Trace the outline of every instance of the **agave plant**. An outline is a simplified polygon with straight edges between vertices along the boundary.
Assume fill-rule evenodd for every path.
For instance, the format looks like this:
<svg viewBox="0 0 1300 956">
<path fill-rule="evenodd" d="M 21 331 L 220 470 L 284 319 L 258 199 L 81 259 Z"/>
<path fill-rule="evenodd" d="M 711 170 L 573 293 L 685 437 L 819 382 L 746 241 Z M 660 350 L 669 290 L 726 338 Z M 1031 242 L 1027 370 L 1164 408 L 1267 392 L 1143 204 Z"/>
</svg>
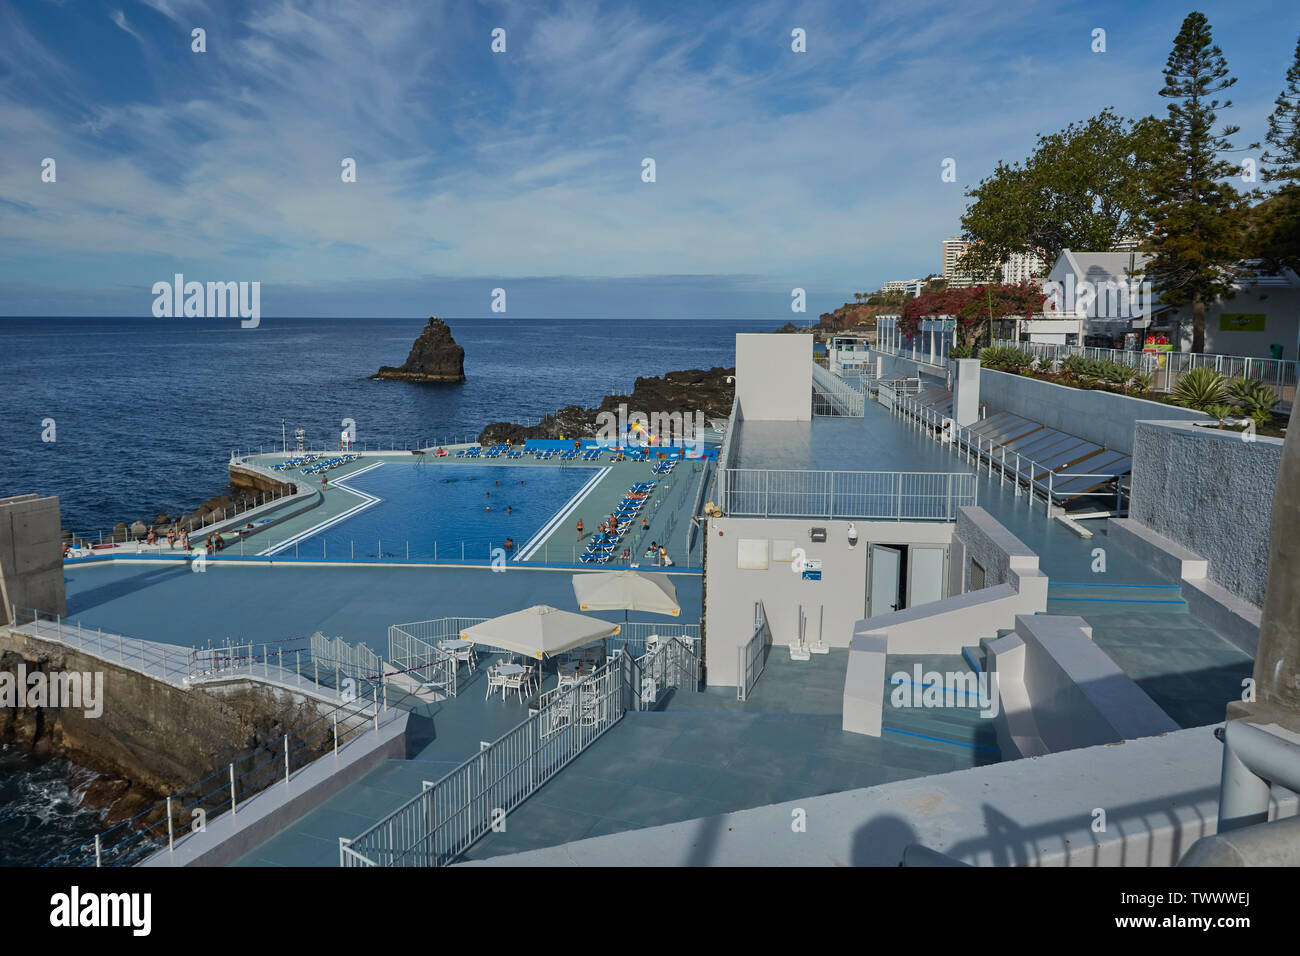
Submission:
<svg viewBox="0 0 1300 956">
<path fill-rule="evenodd" d="M 1109 384 L 1124 387 L 1133 376 L 1136 370 L 1122 363 L 1107 360 L 1099 363 L 1099 377 Z"/>
<path fill-rule="evenodd" d="M 1228 393 L 1232 400 L 1260 422 L 1270 420 L 1273 408 L 1281 401 L 1278 395 L 1272 388 L 1257 380 L 1238 379 L 1232 382 L 1228 387 Z"/>
<path fill-rule="evenodd" d="M 1131 381 L 1131 389 L 1140 394 L 1144 394 L 1150 391 L 1154 383 L 1154 377 L 1152 373 L 1145 372 L 1134 375 Z"/>
<path fill-rule="evenodd" d="M 1199 367 L 1190 370 L 1181 376 L 1174 390 L 1172 400 L 1176 405 L 1208 411 L 1211 406 L 1219 405 L 1223 403 L 1227 389 L 1227 381 L 1223 375 L 1207 367 Z"/>
<path fill-rule="evenodd" d="M 1241 409 L 1236 406 L 1225 403 L 1218 403 L 1202 408 L 1204 412 L 1214 418 L 1216 418 L 1221 426 L 1225 424 L 1227 419 L 1236 418 L 1241 417 Z"/>
</svg>

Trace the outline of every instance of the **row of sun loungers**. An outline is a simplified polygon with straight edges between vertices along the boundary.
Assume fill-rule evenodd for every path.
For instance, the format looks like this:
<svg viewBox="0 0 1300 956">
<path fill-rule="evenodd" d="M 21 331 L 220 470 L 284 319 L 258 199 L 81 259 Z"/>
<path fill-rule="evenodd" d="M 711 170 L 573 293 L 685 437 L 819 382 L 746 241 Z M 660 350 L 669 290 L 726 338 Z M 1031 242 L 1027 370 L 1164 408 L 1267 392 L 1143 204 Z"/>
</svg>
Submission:
<svg viewBox="0 0 1300 956">
<path fill-rule="evenodd" d="M 310 466 L 301 469 L 303 474 L 315 474 L 325 472 L 359 459 L 359 455 L 354 453 L 346 453 L 332 458 L 318 461 Z"/>
<path fill-rule="evenodd" d="M 275 471 L 283 471 L 288 470 L 312 463 L 321 457 L 318 453 L 312 453 L 288 459 L 283 463 L 271 466 Z"/>
<path fill-rule="evenodd" d="M 641 512 L 656 484 L 654 481 L 636 483 L 626 493 L 614 512 L 617 522 L 617 528 L 612 532 L 598 533 L 593 536 L 580 559 L 582 563 L 593 564 L 604 564 L 614 558 L 619 545 Z"/>
<path fill-rule="evenodd" d="M 1009 476 L 1032 483 L 1034 488 L 1062 502 L 1095 491 L 1132 470 L 1131 456 L 1007 412 L 997 412 L 969 426 L 968 431 L 954 431 L 954 443 L 962 449 L 997 464 Z M 946 389 L 931 388 L 918 395 L 918 402 L 943 416 L 951 416 L 952 396 Z"/>
</svg>

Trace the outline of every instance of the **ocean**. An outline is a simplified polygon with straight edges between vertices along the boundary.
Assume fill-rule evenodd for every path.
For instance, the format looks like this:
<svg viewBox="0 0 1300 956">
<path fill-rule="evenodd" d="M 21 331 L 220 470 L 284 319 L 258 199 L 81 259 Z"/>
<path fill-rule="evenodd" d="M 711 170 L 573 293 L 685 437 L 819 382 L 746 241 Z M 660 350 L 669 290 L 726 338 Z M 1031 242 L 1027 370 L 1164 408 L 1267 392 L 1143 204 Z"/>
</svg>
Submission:
<svg viewBox="0 0 1300 956">
<path fill-rule="evenodd" d="M 465 384 L 439 385 L 366 380 L 382 365 L 401 365 L 427 319 L 263 319 L 258 329 L 240 329 L 237 320 L 84 318 L 0 318 L 0 435 L 9 451 L 0 458 L 0 496 L 33 493 L 59 496 L 64 529 L 92 536 L 122 522 L 185 513 L 227 490 L 227 462 L 232 449 L 280 448 L 282 433 L 304 428 L 309 441 L 336 442 L 344 419 L 354 419 L 358 442 L 407 441 L 476 435 L 488 422 L 505 421 L 531 423 L 567 404 L 595 406 L 605 394 L 630 392 L 636 377 L 733 364 L 736 332 L 774 330 L 784 322 L 698 319 L 635 321 L 484 319 L 448 320 L 454 339 L 465 348 Z M 80 807 L 81 793 L 90 776 L 58 760 L 35 767 L 18 753 L 0 753 L 0 865 L 35 865 L 93 836 L 103 815 Z"/>
<path fill-rule="evenodd" d="M 120 522 L 189 512 L 226 489 L 230 451 L 281 447 L 282 425 L 292 444 L 294 429 L 304 428 L 308 441 L 336 443 L 344 419 L 354 419 L 358 443 L 474 436 L 492 421 L 534 422 L 568 403 L 594 407 L 605 394 L 630 392 L 636 377 L 681 369 L 733 365 L 736 332 L 774 330 L 783 322 L 696 319 L 633 321 L 488 319 L 448 320 L 454 339 L 465 348 L 465 384 L 439 385 L 366 380 L 382 365 L 401 365 L 427 319 L 264 319 L 256 329 L 241 329 L 235 319 L 10 318 L 0 322 L 0 433 L 9 452 L 0 458 L 0 495 L 35 493 L 60 496 L 64 528 L 92 536 Z"/>
</svg>

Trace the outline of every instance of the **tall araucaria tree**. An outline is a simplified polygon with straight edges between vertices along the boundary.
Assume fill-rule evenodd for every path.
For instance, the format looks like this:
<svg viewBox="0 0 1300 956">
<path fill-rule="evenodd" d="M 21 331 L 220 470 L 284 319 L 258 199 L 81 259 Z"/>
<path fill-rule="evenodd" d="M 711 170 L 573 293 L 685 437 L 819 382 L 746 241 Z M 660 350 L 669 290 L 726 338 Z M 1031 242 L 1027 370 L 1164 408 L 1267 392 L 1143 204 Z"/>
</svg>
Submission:
<svg viewBox="0 0 1300 956">
<path fill-rule="evenodd" d="M 1233 105 L 1214 97 L 1235 84 L 1219 47 L 1213 43 L 1210 25 L 1204 15 L 1195 11 L 1185 18 L 1164 69 L 1165 85 L 1159 94 L 1171 100 L 1164 125 L 1169 149 L 1151 182 L 1155 195 L 1151 216 L 1154 228 L 1150 245 L 1154 258 L 1146 264 L 1146 274 L 1164 303 L 1175 306 L 1191 303 L 1193 321 L 1192 352 L 1205 351 L 1205 311 L 1208 303 L 1233 296 L 1237 265 L 1243 254 L 1244 198 L 1227 180 L 1240 169 L 1221 155 L 1232 150 L 1230 139 L 1240 128 L 1228 125 L 1216 133 L 1217 112 Z"/>
<path fill-rule="evenodd" d="M 1300 272 L 1300 42 L 1298 40 L 1294 60 L 1287 72 L 1285 88 L 1275 101 L 1275 109 L 1269 118 L 1266 139 L 1270 148 L 1261 156 L 1263 180 L 1277 184 L 1277 189 L 1256 211 L 1258 220 L 1254 236 L 1254 252 L 1273 268 L 1285 267 Z"/>
</svg>

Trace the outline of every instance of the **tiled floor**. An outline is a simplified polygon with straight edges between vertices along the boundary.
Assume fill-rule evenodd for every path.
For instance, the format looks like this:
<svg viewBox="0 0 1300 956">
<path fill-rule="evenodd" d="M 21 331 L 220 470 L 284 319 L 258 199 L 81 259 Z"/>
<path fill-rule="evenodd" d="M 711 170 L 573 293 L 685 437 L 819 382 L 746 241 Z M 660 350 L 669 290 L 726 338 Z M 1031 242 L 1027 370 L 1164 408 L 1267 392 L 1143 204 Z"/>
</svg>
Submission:
<svg viewBox="0 0 1300 956">
<path fill-rule="evenodd" d="M 847 653 L 841 650 L 806 662 L 791 662 L 785 648 L 775 648 L 751 698 L 742 703 L 726 692 L 671 694 L 662 710 L 631 713 L 506 819 L 506 831 L 488 836 L 470 850 L 469 858 L 496 855 L 596 835 L 984 764 L 997 759 L 985 736 L 992 730 L 972 727 L 972 716 L 899 713 L 891 723 L 900 725 L 878 739 L 842 732 L 840 706 Z M 524 713 L 516 702 L 486 701 L 470 686 L 458 698 L 436 709 L 409 761 L 393 761 L 339 794 L 246 857 L 243 865 L 337 865 L 339 836 L 353 836 L 418 792 L 423 779 L 435 779 L 478 750 L 478 741 L 506 729 Z M 946 659 L 926 662 L 927 666 L 962 666 Z"/>
<path fill-rule="evenodd" d="M 67 567 L 68 620 L 135 638 L 196 646 L 209 642 L 272 641 L 303 637 L 317 631 L 352 642 L 363 641 L 378 653 L 386 654 L 388 625 L 450 616 L 489 617 L 543 603 L 576 612 L 571 572 L 520 568 L 497 574 L 485 568 L 303 567 L 286 564 L 258 567 L 211 564 L 200 574 L 182 566 L 118 565 Z M 699 621 L 701 588 L 699 575 L 674 575 L 673 580 L 682 609 L 678 622 Z M 662 622 L 662 616 L 632 613 L 631 619 Z M 601 612 L 595 616 L 622 622 L 623 612 Z"/>
</svg>

